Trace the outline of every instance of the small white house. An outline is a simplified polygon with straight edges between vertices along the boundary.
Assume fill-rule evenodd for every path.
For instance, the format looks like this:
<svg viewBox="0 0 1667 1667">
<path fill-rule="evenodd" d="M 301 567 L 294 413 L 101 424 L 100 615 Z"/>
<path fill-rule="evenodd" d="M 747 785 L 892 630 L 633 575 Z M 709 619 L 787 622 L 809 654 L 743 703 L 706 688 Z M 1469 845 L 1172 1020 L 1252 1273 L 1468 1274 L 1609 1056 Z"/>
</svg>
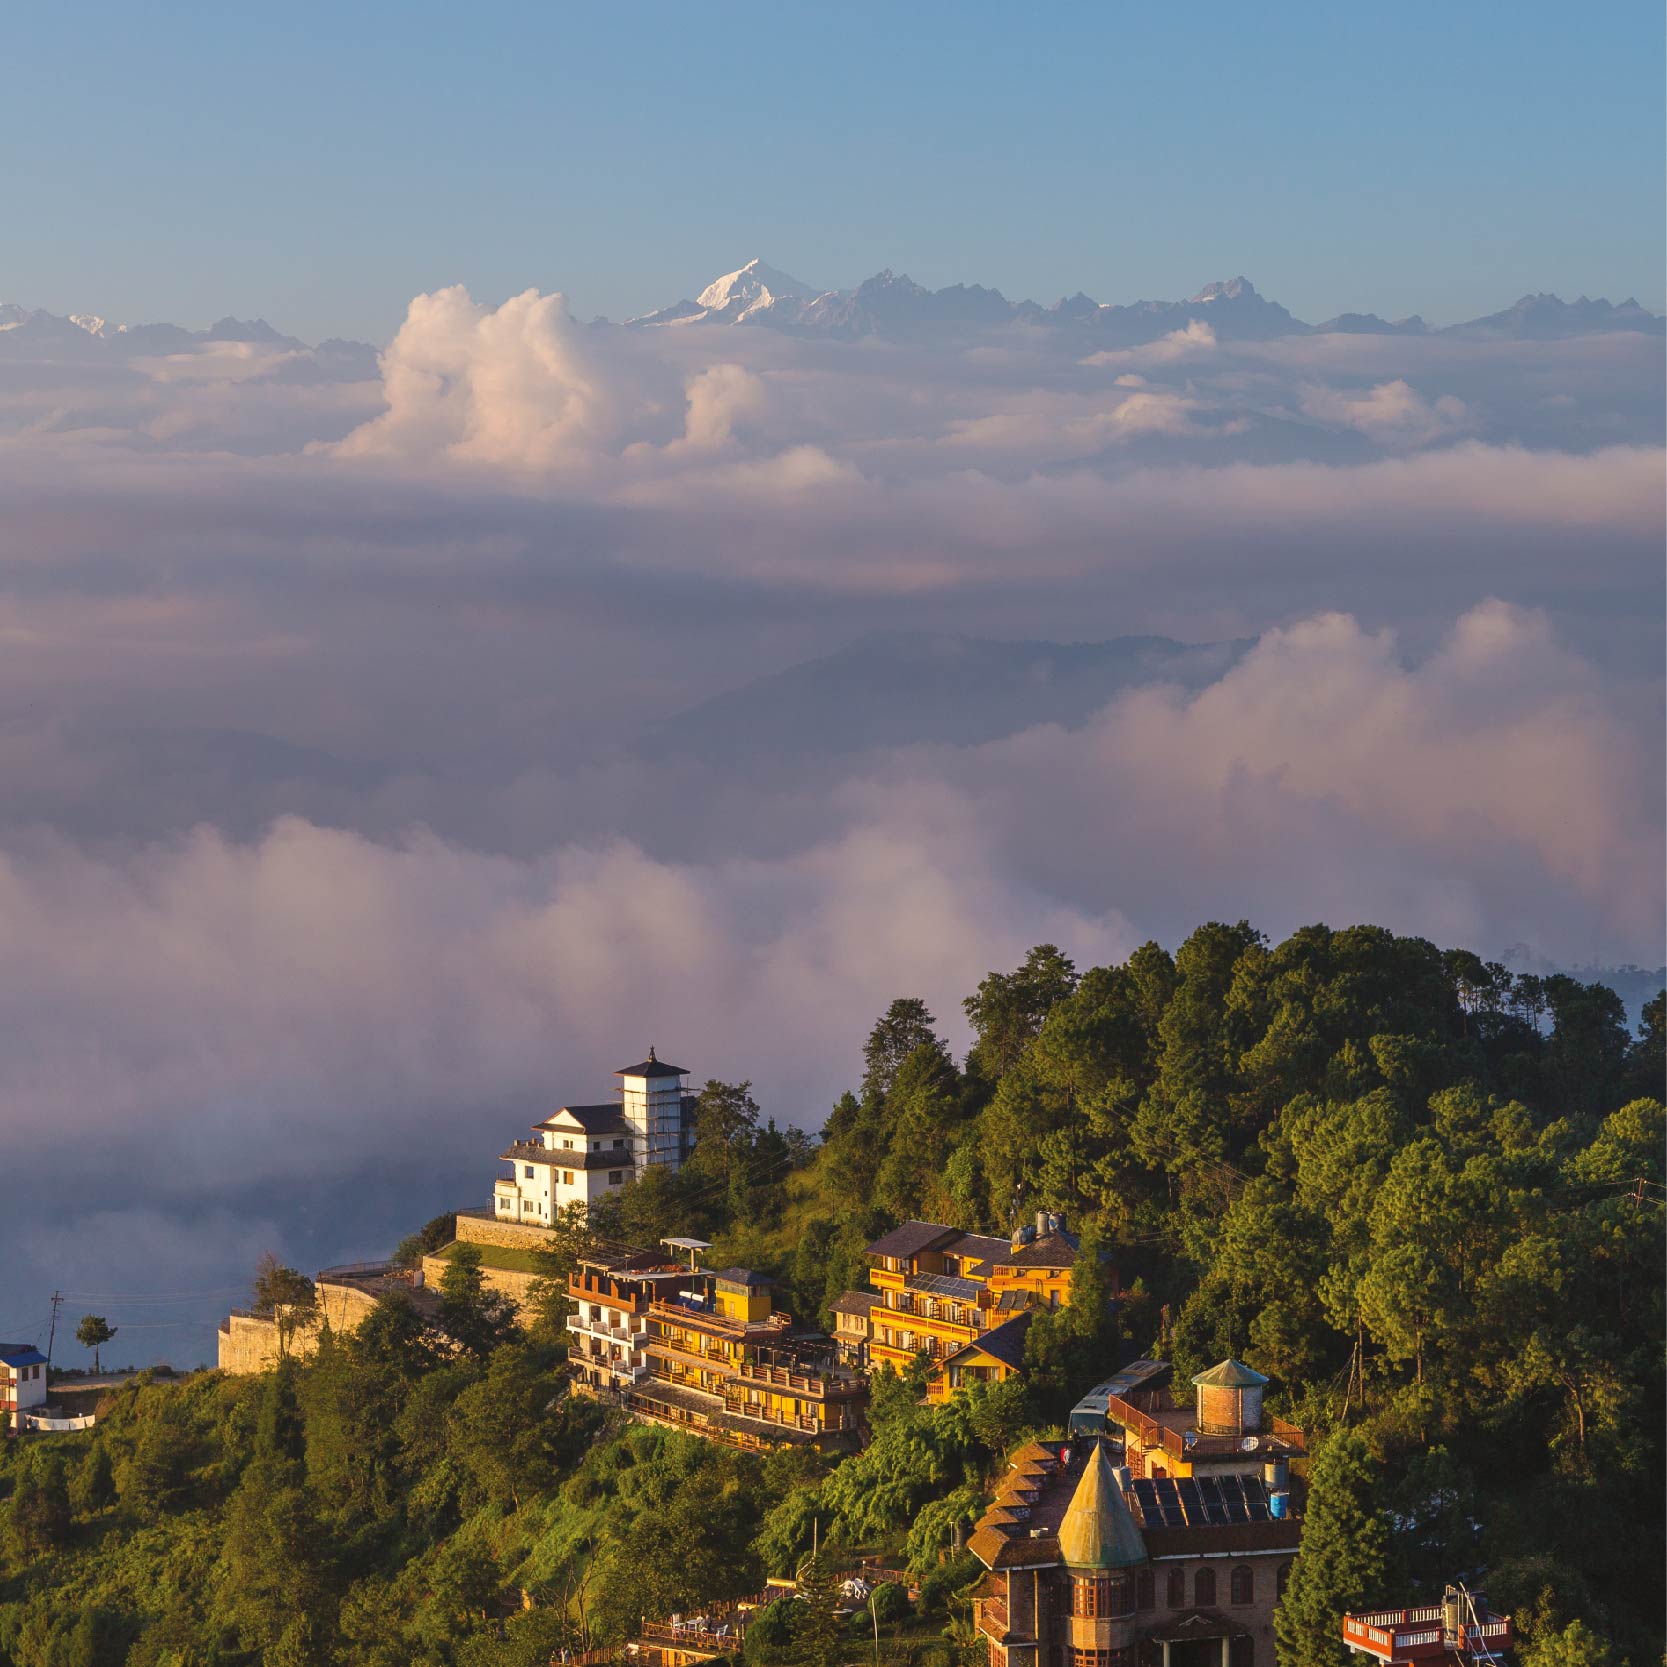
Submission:
<svg viewBox="0 0 1667 1667">
<path fill-rule="evenodd" d="M 686 1070 L 658 1060 L 652 1047 L 646 1060 L 614 1073 L 622 1079 L 620 1099 L 594 1105 L 564 1105 L 532 1129 L 533 1139 L 518 1141 L 500 1155 L 511 1171 L 494 1184 L 494 1213 L 497 1219 L 548 1226 L 572 1203 L 587 1205 L 618 1190 L 649 1165 L 679 1168 L 692 1147 L 694 1097 L 685 1091 Z"/>
<path fill-rule="evenodd" d="M 32 1344 L 0 1344 L 0 1412 L 8 1415 L 5 1420 L 7 1431 L 16 1434 L 26 1411 L 45 1404 L 47 1393 L 47 1359 Z"/>
</svg>

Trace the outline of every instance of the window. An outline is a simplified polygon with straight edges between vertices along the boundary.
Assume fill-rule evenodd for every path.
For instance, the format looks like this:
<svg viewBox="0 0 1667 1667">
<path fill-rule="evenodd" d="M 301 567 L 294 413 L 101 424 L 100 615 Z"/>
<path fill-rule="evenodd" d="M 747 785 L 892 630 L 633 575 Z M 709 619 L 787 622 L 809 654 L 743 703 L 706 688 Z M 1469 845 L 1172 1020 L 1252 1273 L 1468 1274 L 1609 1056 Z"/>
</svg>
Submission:
<svg viewBox="0 0 1667 1667">
<path fill-rule="evenodd" d="M 1099 1618 L 1127 1615 L 1132 1612 L 1134 1588 L 1131 1578 L 1125 1573 L 1112 1576 L 1072 1577 L 1072 1613 L 1078 1617 Z"/>
<path fill-rule="evenodd" d="M 614 1170 L 609 1172 L 608 1179 L 609 1186 L 618 1186 L 623 1184 L 623 1171 Z"/>
<path fill-rule="evenodd" d="M 574 1172 L 568 1171 L 561 1171 L 562 1185 L 571 1186 L 574 1184 Z"/>
<path fill-rule="evenodd" d="M 1201 1568 L 1196 1573 L 1194 1581 L 1194 1605 L 1201 1608 L 1213 1606 L 1216 1601 L 1216 1579 L 1214 1570 L 1209 1568 Z"/>
<path fill-rule="evenodd" d="M 535 1168 L 532 1164 L 523 1165 L 523 1178 L 529 1180 L 535 1179 Z"/>
<path fill-rule="evenodd" d="M 571 1139 L 564 1138 L 562 1142 L 563 1149 L 569 1150 L 573 1149 L 573 1143 Z"/>
<path fill-rule="evenodd" d="M 613 1150 L 623 1150 L 626 1144 L 624 1138 L 617 1138 L 613 1140 Z"/>
<path fill-rule="evenodd" d="M 1247 1634 L 1243 1634 L 1232 1639 L 1230 1649 L 1230 1667 L 1255 1667 L 1255 1645 L 1253 1637 Z"/>
<path fill-rule="evenodd" d="M 1138 1612 L 1149 1612 L 1155 1609 L 1155 1577 L 1151 1568 L 1143 1568 L 1137 1573 L 1135 1606 Z"/>
<path fill-rule="evenodd" d="M 1178 1567 L 1170 1570 L 1168 1574 L 1166 1599 L 1168 1608 L 1178 1609 L 1186 1607 L 1186 1582 L 1184 1570 Z"/>
<path fill-rule="evenodd" d="M 1288 1561 L 1279 1566 L 1276 1577 L 1276 1597 L 1282 1599 L 1285 1594 L 1288 1584 L 1292 1569 L 1292 1563 Z"/>
<path fill-rule="evenodd" d="M 1252 1604 L 1255 1600 L 1254 1569 L 1248 1564 L 1240 1564 L 1233 1568 L 1230 1575 L 1230 1600 L 1233 1605 L 1243 1606 Z"/>
</svg>

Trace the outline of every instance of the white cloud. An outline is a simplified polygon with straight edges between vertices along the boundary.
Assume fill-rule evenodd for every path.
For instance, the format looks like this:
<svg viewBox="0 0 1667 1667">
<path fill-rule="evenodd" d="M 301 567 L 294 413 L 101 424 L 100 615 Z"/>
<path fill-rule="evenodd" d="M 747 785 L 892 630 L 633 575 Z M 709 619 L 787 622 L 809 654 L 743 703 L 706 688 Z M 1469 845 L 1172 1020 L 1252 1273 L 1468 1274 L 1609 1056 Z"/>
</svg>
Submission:
<svg viewBox="0 0 1667 1667">
<path fill-rule="evenodd" d="M 738 364 L 717 364 L 689 378 L 686 387 L 688 406 L 683 443 L 691 448 L 706 449 L 720 448 L 733 442 L 736 422 L 759 415 L 766 406 L 766 390 L 763 380 Z"/>
<path fill-rule="evenodd" d="M 1349 426 L 1391 449 L 1425 446 L 1454 436 L 1474 426 L 1472 415 L 1463 401 L 1445 394 L 1428 401 L 1403 379 L 1377 384 L 1364 393 L 1310 385 L 1301 391 L 1301 409 L 1316 420 Z"/>
<path fill-rule="evenodd" d="M 402 327 L 381 358 L 386 412 L 355 430 L 333 448 L 339 457 L 392 456 L 407 460 L 442 457 L 461 462 L 544 470 L 559 467 L 609 438 L 615 418 L 605 385 L 587 357 L 563 296 L 530 289 L 494 308 L 473 301 L 461 285 L 414 298 Z"/>
<path fill-rule="evenodd" d="M 1218 344 L 1214 329 L 1204 320 L 1192 319 L 1183 327 L 1168 333 L 1157 341 L 1126 349 L 1100 351 L 1085 357 L 1079 362 L 1090 367 L 1133 367 L 1160 366 L 1214 352 Z"/>
</svg>

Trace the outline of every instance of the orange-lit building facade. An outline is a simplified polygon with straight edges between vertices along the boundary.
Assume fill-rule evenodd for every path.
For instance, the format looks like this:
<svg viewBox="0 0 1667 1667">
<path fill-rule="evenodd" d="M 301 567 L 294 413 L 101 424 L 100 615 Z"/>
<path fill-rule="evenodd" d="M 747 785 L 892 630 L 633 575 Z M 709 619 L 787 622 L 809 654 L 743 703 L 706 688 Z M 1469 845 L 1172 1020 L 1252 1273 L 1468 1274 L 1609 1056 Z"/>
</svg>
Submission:
<svg viewBox="0 0 1667 1667">
<path fill-rule="evenodd" d="M 1274 1667 L 1273 1614 L 1300 1544 L 1303 1492 L 1280 1456 L 1251 1463 L 1241 1444 L 1257 1431 L 1240 1431 L 1241 1464 L 1183 1478 L 1132 1475 L 1109 1436 L 1076 1434 L 1069 1443 L 1032 1443 L 1012 1456 L 995 1497 L 967 1543 L 988 1571 L 974 1592 L 974 1618 L 992 1667 Z"/>
<path fill-rule="evenodd" d="M 858 1445 L 869 1391 L 863 1374 L 837 1361 L 829 1339 L 799 1330 L 791 1316 L 773 1309 L 770 1281 L 744 1268 L 728 1268 L 714 1273 L 685 1269 L 670 1287 L 657 1290 L 642 1312 L 641 1371 L 621 1395 L 634 1416 L 749 1449 L 802 1444 L 834 1452 Z"/>
<path fill-rule="evenodd" d="M 939 1223 L 907 1222 L 867 1246 L 871 1293 L 848 1293 L 834 1305 L 836 1336 L 842 1357 L 850 1363 L 904 1370 L 921 1353 L 929 1360 L 928 1399 L 945 1401 L 956 1388 L 975 1381 L 1001 1381 L 1019 1371 L 1026 1315 L 1067 1304 L 1080 1244 L 1057 1217 L 1045 1213 L 1010 1239 L 969 1233 Z"/>
</svg>

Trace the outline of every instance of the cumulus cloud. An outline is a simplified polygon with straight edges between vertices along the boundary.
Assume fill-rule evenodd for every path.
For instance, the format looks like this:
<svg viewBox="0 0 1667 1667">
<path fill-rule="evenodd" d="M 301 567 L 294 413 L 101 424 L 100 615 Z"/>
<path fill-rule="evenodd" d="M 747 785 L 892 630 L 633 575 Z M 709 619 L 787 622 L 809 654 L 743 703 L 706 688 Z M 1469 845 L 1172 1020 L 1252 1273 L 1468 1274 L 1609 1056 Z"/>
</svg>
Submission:
<svg viewBox="0 0 1667 1667">
<path fill-rule="evenodd" d="M 1312 386 L 1302 390 L 1302 409 L 1311 417 L 1348 426 L 1389 447 L 1421 447 L 1462 432 L 1473 426 L 1472 414 L 1461 399 L 1443 394 L 1431 401 L 1420 395 L 1402 378 L 1359 392 Z"/>
<path fill-rule="evenodd" d="M 736 422 L 758 415 L 766 405 L 765 385 L 759 377 L 737 364 L 726 363 L 713 366 L 689 378 L 686 389 L 688 408 L 685 424 L 684 442 L 688 447 L 702 449 L 722 447 L 733 440 Z"/>
<path fill-rule="evenodd" d="M 397 335 L 382 356 L 382 383 L 387 409 L 340 441 L 333 449 L 341 457 L 447 458 L 460 462 L 537 469 L 554 468 L 607 439 L 614 417 L 607 388 L 589 362 L 563 296 L 530 289 L 494 308 L 473 301 L 460 284 L 415 298 Z"/>
</svg>

